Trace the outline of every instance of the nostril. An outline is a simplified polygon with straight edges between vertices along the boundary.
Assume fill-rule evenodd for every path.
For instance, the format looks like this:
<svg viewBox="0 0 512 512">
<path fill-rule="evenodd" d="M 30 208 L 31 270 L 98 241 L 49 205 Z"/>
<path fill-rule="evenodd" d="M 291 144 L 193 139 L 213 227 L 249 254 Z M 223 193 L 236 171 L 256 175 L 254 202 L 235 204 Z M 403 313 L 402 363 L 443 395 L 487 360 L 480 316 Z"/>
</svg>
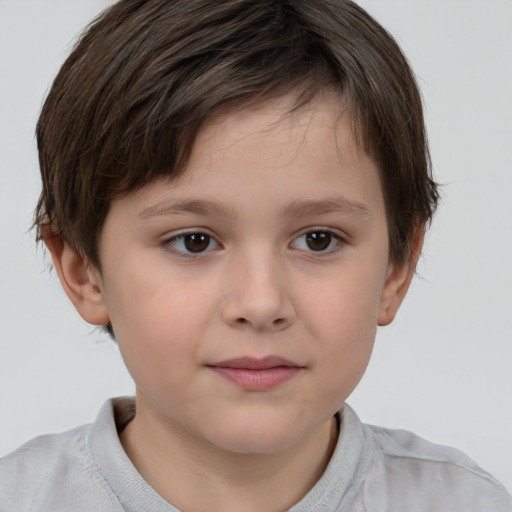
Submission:
<svg viewBox="0 0 512 512">
<path fill-rule="evenodd" d="M 285 326 L 287 324 L 287 320 L 284 318 L 277 318 L 271 322 L 272 327 L 275 328 L 281 328 Z M 240 326 L 252 325 L 253 323 L 249 320 L 248 319 L 243 317 L 240 317 L 235 320 L 236 324 Z"/>
</svg>

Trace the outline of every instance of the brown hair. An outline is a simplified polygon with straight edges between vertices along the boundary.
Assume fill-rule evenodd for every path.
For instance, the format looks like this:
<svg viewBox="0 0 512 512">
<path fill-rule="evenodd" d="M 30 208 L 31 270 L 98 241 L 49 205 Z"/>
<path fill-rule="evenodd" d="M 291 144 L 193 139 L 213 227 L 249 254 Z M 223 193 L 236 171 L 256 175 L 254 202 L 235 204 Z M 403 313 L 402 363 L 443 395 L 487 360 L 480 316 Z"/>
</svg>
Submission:
<svg viewBox="0 0 512 512">
<path fill-rule="evenodd" d="M 73 248 L 100 269 L 97 240 L 112 200 L 164 176 L 172 178 L 183 172 L 199 129 L 222 109 L 235 108 L 270 95 L 299 90 L 296 107 L 305 104 L 327 86 L 335 88 L 353 113 L 361 146 L 377 159 L 381 172 L 388 217 L 391 259 L 398 263 L 407 261 L 412 238 L 419 225 L 430 221 L 439 198 L 431 173 L 420 95 L 411 69 L 394 39 L 358 5 L 346 0 L 122 0 L 103 12 L 85 31 L 57 76 L 44 105 L 36 128 L 43 187 L 36 211 L 35 226 L 50 225 L 64 235 Z"/>
</svg>

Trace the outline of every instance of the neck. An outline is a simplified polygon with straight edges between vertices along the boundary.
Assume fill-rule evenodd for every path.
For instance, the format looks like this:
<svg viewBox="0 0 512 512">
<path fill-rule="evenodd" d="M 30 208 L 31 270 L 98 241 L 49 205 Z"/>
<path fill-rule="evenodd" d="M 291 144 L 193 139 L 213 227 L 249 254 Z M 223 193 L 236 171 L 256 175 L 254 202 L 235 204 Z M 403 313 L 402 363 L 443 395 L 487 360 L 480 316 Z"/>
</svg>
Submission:
<svg viewBox="0 0 512 512">
<path fill-rule="evenodd" d="M 138 394 L 136 416 L 120 434 L 121 442 L 127 454 L 141 475 L 156 492 L 170 503 L 184 512 L 219 511 L 253 512 L 286 510 L 299 501 L 316 483 L 325 469 L 335 448 L 338 435 L 337 421 L 333 417 L 305 438 L 281 451 L 272 453 L 241 454 L 223 450 L 161 418 L 156 417 Z"/>
</svg>

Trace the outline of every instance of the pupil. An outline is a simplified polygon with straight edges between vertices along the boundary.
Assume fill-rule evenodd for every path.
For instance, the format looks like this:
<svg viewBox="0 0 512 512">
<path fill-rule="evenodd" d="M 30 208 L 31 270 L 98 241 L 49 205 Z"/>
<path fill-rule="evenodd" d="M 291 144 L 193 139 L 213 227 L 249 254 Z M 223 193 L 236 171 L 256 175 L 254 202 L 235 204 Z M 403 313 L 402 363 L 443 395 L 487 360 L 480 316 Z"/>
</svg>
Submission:
<svg viewBox="0 0 512 512">
<path fill-rule="evenodd" d="M 313 232 L 315 233 L 310 233 L 306 235 L 306 242 L 309 248 L 314 251 L 320 251 L 324 250 L 328 248 L 330 244 L 332 239 L 332 234 L 325 232 Z"/>
<path fill-rule="evenodd" d="M 193 252 L 201 252 L 207 249 L 209 245 L 210 239 L 209 235 L 198 233 L 200 234 L 193 234 L 184 236 L 184 244 L 188 251 Z"/>
</svg>

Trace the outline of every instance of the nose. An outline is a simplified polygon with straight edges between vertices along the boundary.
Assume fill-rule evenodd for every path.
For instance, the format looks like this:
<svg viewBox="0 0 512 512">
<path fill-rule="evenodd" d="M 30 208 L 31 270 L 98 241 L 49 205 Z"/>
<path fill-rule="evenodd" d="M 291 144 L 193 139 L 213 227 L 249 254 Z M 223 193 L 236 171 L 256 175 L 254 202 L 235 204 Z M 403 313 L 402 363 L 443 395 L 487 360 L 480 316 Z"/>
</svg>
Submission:
<svg viewBox="0 0 512 512">
<path fill-rule="evenodd" d="M 296 314 L 290 291 L 290 284 L 287 278 L 287 274 L 278 256 L 264 255 L 260 253 L 240 259 L 230 267 L 229 282 L 226 299 L 223 304 L 223 309 L 222 313 L 224 321 L 233 327 L 251 329 L 257 331 L 279 331 L 287 328 L 295 321 Z"/>
</svg>

